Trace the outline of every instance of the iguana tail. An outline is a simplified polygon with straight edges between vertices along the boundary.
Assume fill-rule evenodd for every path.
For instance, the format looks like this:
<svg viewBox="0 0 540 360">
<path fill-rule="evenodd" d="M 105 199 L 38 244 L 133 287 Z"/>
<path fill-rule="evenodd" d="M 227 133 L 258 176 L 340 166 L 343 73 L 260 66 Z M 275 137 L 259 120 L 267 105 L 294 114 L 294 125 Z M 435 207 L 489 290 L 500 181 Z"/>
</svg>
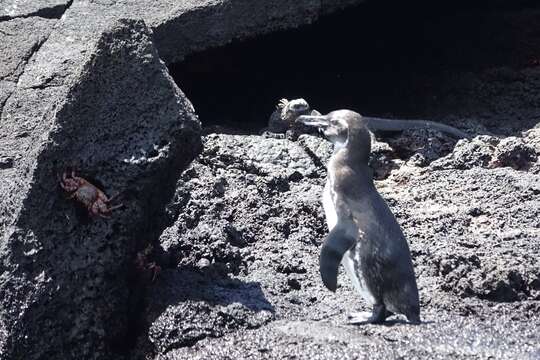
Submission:
<svg viewBox="0 0 540 360">
<path fill-rule="evenodd" d="M 470 135 L 454 127 L 433 121 L 423 120 L 386 119 L 386 118 L 369 117 L 363 116 L 363 118 L 367 120 L 367 126 L 370 131 L 375 131 L 379 130 L 384 131 L 400 131 L 410 129 L 432 129 L 441 131 L 457 138 L 471 138 Z"/>
</svg>

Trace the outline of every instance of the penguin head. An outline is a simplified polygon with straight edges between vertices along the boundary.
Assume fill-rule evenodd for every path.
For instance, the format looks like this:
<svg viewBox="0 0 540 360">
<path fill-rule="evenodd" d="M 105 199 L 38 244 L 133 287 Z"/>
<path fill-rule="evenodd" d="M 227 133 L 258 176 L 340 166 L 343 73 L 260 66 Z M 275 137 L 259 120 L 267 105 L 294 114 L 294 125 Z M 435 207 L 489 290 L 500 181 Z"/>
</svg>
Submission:
<svg viewBox="0 0 540 360">
<path fill-rule="evenodd" d="M 347 146 L 353 138 L 355 139 L 361 135 L 360 137 L 365 139 L 365 135 L 367 134 L 367 141 L 368 147 L 370 147 L 369 136 L 365 121 L 360 114 L 350 110 L 336 110 L 325 115 L 315 116 L 302 115 L 298 117 L 296 121 L 308 126 L 312 126 L 317 127 L 322 134 L 338 148 Z"/>
</svg>

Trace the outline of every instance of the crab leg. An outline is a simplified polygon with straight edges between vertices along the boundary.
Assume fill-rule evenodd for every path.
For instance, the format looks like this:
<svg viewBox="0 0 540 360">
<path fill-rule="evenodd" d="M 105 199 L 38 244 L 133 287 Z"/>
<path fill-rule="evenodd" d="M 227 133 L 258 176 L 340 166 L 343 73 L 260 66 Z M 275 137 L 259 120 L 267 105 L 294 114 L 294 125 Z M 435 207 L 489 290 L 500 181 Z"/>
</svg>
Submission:
<svg viewBox="0 0 540 360">
<path fill-rule="evenodd" d="M 113 210 L 118 209 L 124 206 L 122 205 L 124 204 L 120 204 L 113 206 L 108 208 L 108 210 L 107 208 L 108 212 L 112 212 Z"/>
<path fill-rule="evenodd" d="M 61 177 L 61 181 L 59 182 L 61 187 L 65 190 L 68 191 L 68 190 L 65 184 L 64 183 L 67 179 L 66 172 L 63 172 L 62 176 Z"/>
<path fill-rule="evenodd" d="M 86 180 L 82 178 L 75 175 L 75 171 L 73 169 L 71 173 L 71 178 L 75 179 L 76 180 L 80 180 L 78 181 L 82 180 L 86 181 Z"/>
<path fill-rule="evenodd" d="M 118 197 L 120 195 L 121 195 L 122 192 L 120 192 L 112 196 L 103 202 L 108 203 L 109 203 L 114 199 Z"/>
<path fill-rule="evenodd" d="M 60 182 L 60 186 L 63 187 L 61 188 L 67 192 L 71 191 L 69 190 L 68 190 L 67 186 L 62 182 Z"/>
</svg>

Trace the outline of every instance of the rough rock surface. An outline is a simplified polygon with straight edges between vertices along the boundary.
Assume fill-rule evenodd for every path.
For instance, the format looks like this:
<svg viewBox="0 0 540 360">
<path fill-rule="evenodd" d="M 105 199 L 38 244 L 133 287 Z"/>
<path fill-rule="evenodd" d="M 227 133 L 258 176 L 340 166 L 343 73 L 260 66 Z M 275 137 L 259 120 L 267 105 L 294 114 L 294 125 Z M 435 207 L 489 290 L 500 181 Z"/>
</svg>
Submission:
<svg viewBox="0 0 540 360">
<path fill-rule="evenodd" d="M 17 82 L 30 58 L 40 47 L 48 37 L 57 20 L 39 18 L 35 19 L 27 19 L 21 18 L 8 21 L 0 22 L 0 42 L 5 48 L 0 59 L 0 114 L 7 100 L 15 89 Z"/>
<path fill-rule="evenodd" d="M 332 6 L 325 5 L 318 0 L 302 0 L 293 2 L 285 0 L 269 1 L 265 0 L 243 1 L 187 0 L 174 4 L 170 4 L 168 9 L 150 20 L 149 24 L 154 30 L 157 46 L 164 61 L 169 62 L 179 61 L 192 52 L 224 44 L 236 39 L 242 39 L 269 32 L 292 27 L 313 22 L 322 15 L 334 11 L 338 8 L 361 2 L 363 0 L 346 0 L 334 1 Z"/>
<path fill-rule="evenodd" d="M 85 44 L 90 51 L 82 56 L 79 66 L 62 77 L 53 75 L 43 62 L 33 61 L 26 68 L 14 93 L 7 102 L 2 113 L 0 147 L 10 163 L 3 166 L 0 183 L 1 274 L 0 279 L 0 348 L 1 358 L 102 358 L 122 349 L 128 326 L 130 288 L 126 282 L 134 254 L 154 231 L 151 220 L 165 203 L 168 186 L 172 191 L 177 172 L 195 156 L 199 147 L 199 123 L 189 102 L 170 78 L 151 41 L 151 34 L 142 22 L 122 21 L 106 30 L 97 41 Z M 125 208 L 115 211 L 111 220 L 89 218 L 87 212 L 66 198 L 58 183 L 59 174 L 71 168 L 100 187 L 110 196 L 119 193 Z M 48 39 L 47 47 L 54 47 L 58 33 Z"/>
<path fill-rule="evenodd" d="M 267 139 L 257 136 L 208 135 L 205 141 L 203 154 L 183 174 L 178 184 L 175 198 L 168 208 L 168 213 L 174 223 L 162 233 L 160 241 L 171 269 L 164 270 L 164 276 L 157 281 L 149 299 L 148 318 L 150 322 L 149 339 L 159 353 L 192 344 L 205 337 L 216 337 L 235 330 L 259 327 L 283 312 L 294 312 L 301 307 L 289 305 L 315 302 L 315 294 L 303 296 L 301 289 L 306 286 L 322 289 L 315 274 L 318 241 L 322 234 L 313 229 L 324 229 L 324 222 L 318 197 L 323 185 L 324 166 L 314 164 L 301 145 L 282 139 Z M 215 321 L 225 311 L 227 321 Z M 230 307 L 241 309 L 233 312 L 223 310 Z M 178 286 L 182 290 L 163 291 Z M 209 297 L 215 288 L 220 292 Z M 179 323 L 185 331 L 178 331 Z"/>
<path fill-rule="evenodd" d="M 360 328 L 326 320 L 320 321 L 277 321 L 267 327 L 248 332 L 238 332 L 217 340 L 207 339 L 190 348 L 177 349 L 157 358 L 162 359 L 190 359 L 199 360 L 211 358 L 222 359 L 314 359 L 318 360 L 359 359 L 410 359 L 476 359 L 480 358 L 529 359 L 537 359 L 540 354 L 538 350 L 536 330 L 528 321 L 519 322 L 513 321 L 507 316 L 489 321 L 480 321 L 449 315 L 439 311 L 427 314 L 429 321 L 418 327 L 412 327 L 398 323 L 388 326 Z"/>
<path fill-rule="evenodd" d="M 482 69 L 477 73 L 450 73 L 429 83 L 441 87 L 427 91 L 430 100 L 413 102 L 432 110 L 424 113 L 454 124 L 464 121 L 471 132 L 485 134 L 456 144 L 440 134 L 418 131 L 382 138 L 373 147 L 372 166 L 377 170 L 378 187 L 399 219 L 410 241 L 419 281 L 425 325 L 410 327 L 397 320 L 390 326 L 344 326 L 345 313 L 365 306 L 345 279 L 335 295 L 322 288 L 317 271 L 319 245 L 327 231 L 319 202 L 330 148 L 327 142 L 306 135 L 295 142 L 251 136 L 208 135 L 204 140 L 206 149 L 187 170 L 179 174 L 199 150 L 199 125 L 190 103 L 171 80 L 161 60 L 170 63 L 202 49 L 259 34 L 313 22 L 322 15 L 362 0 L 318 1 L 281 1 L 185 0 L 179 1 L 3 0 L 0 7 L 0 359 L 139 358 L 178 359 L 241 358 L 532 358 L 539 358 L 539 304 L 538 221 L 540 130 L 531 128 L 538 119 L 538 58 L 532 57 L 524 70 L 504 67 Z M 58 185 L 58 175 L 70 166 L 126 205 L 109 220 L 93 219 L 66 197 Z M 164 269 L 153 283 L 141 273 L 133 261 L 149 242 L 155 246 L 150 256 Z M 531 37 L 538 36 L 530 26 L 540 14 L 532 11 L 523 25 Z M 519 38 L 528 54 L 536 56 L 527 36 Z M 493 137 L 486 128 L 497 134 L 513 134 L 510 138 Z"/>
<path fill-rule="evenodd" d="M 295 6 L 277 6 L 266 1 L 248 2 L 219 1 L 139 2 L 72 0 L 28 1 L 0 0 L 0 194 L 0 257 L 2 261 L 0 280 L 0 358 L 70 358 L 74 357 L 101 358 L 119 357 L 129 350 L 134 324 L 138 323 L 141 287 L 133 262 L 135 254 L 158 236 L 161 222 L 157 221 L 175 180 L 182 168 L 200 150 L 199 126 L 190 103 L 171 80 L 156 50 L 156 44 L 164 60 L 179 59 L 194 51 L 261 33 L 311 22 L 323 14 L 357 1 L 337 1 L 333 7 L 315 1 L 297 2 Z M 65 199 L 58 185 L 58 175 L 70 166 L 110 195 L 120 192 L 125 207 L 108 222 L 88 218 L 84 212 Z M 200 31 L 205 23 L 208 31 Z"/>
<path fill-rule="evenodd" d="M 21 17 L 59 18 L 70 4 L 74 0 L 41 0 L 37 1 L 33 0 L 0 0 L 0 21 L 10 19 Z"/>
<path fill-rule="evenodd" d="M 316 359 L 417 357 L 422 358 L 473 357 L 533 358 L 540 354 L 538 328 L 540 301 L 540 272 L 538 234 L 540 179 L 536 174 L 507 167 L 494 169 L 475 163 L 468 170 L 457 172 L 451 167 L 465 143 L 478 143 L 479 137 L 452 148 L 452 142 L 442 140 L 436 156 L 443 156 L 448 148 L 452 153 L 435 161 L 450 168 L 420 165 L 409 160 L 423 151 L 413 151 L 424 131 L 413 137 L 408 132 L 385 141 L 407 148 L 402 166 L 390 172 L 390 177 L 376 184 L 402 226 L 410 243 L 421 295 L 423 326 L 402 325 L 400 317 L 390 326 L 349 326 L 344 324 L 347 311 L 367 308 L 343 274 L 337 294 L 330 293 L 320 283 L 318 271 L 318 250 L 326 231 L 320 200 L 325 174 L 324 165 L 331 150 L 326 141 L 305 134 L 297 142 L 253 136 L 207 135 L 204 141 L 204 151 L 182 176 L 168 211 L 172 225 L 163 232 L 160 242 L 164 252 L 163 261 L 168 267 L 150 291 L 147 313 L 148 335 L 139 345 L 138 351 L 159 359 L 252 358 L 280 359 L 285 358 Z M 372 162 L 377 163 L 379 153 L 375 152 Z"/>
<path fill-rule="evenodd" d="M 0 22 L 0 40 L 7 51 L 3 55 L 0 59 L 0 80 L 16 82 L 23 71 L 25 66 L 32 54 L 36 52 L 44 41 L 48 38 L 53 26 L 57 20 L 40 18 L 34 19 L 21 18 L 8 21 Z M 25 34 L 24 38 L 21 34 Z"/>
<path fill-rule="evenodd" d="M 516 68 L 503 66 L 490 67 L 474 73 L 470 72 L 460 72 L 445 74 L 436 82 L 437 86 L 430 90 L 429 100 L 425 100 L 430 117 L 442 119 L 446 122 L 459 125 L 459 119 L 475 119 L 474 133 L 489 134 L 485 128 L 489 129 L 497 134 L 512 135 L 531 128 L 540 121 L 540 115 L 538 111 L 540 100 L 537 89 L 540 76 L 540 65 L 530 65 L 525 67 Z M 540 12 L 532 12 L 531 15 L 537 23 L 540 18 Z M 534 63 L 538 61 L 535 57 L 529 60 Z M 519 18 L 515 20 L 516 25 L 520 23 Z M 521 15 L 522 23 L 526 15 Z M 519 36 L 527 39 L 527 34 Z M 540 42 L 538 35 L 534 40 Z"/>
</svg>

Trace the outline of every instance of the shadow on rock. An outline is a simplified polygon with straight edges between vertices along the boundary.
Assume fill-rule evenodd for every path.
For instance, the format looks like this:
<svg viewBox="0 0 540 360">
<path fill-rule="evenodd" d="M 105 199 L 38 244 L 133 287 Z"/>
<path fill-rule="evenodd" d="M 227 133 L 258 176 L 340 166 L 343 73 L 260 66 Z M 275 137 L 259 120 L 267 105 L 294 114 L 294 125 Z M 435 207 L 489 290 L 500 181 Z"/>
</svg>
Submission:
<svg viewBox="0 0 540 360">
<path fill-rule="evenodd" d="M 164 271 L 151 289 L 149 295 L 149 305 L 147 313 L 148 333 L 147 339 L 158 352 L 162 354 L 174 348 L 192 346 L 199 340 L 209 337 L 213 338 L 220 337 L 229 332 L 241 329 L 255 329 L 274 319 L 275 309 L 267 300 L 259 282 L 246 282 L 220 274 L 219 269 L 208 267 L 201 270 L 185 268 L 169 269 Z"/>
</svg>

